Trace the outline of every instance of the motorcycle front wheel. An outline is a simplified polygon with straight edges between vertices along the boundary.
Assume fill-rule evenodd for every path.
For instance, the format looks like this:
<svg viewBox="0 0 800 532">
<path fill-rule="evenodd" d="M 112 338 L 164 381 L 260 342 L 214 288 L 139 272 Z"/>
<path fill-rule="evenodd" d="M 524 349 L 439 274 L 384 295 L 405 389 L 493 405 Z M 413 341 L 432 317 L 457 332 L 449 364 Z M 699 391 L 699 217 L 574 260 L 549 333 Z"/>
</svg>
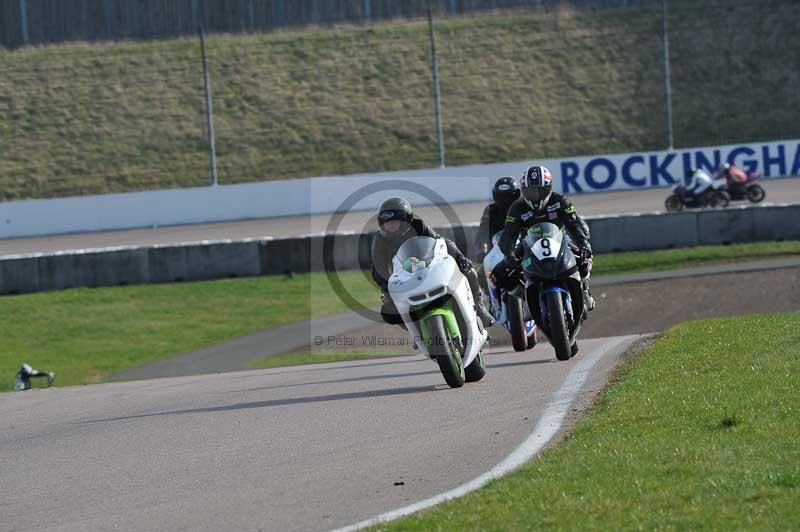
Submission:
<svg viewBox="0 0 800 532">
<path fill-rule="evenodd" d="M 683 204 L 679 198 L 675 194 L 671 194 L 665 201 L 665 207 L 668 212 L 677 212 L 683 210 Z"/>
<path fill-rule="evenodd" d="M 479 352 L 475 359 L 465 369 L 465 382 L 476 382 L 482 379 L 485 375 L 485 363 L 482 352 Z"/>
<path fill-rule="evenodd" d="M 710 207 L 715 208 L 724 208 L 729 206 L 730 202 L 730 196 L 726 192 L 718 190 L 714 190 L 709 193 L 707 197 L 707 203 Z"/>
<path fill-rule="evenodd" d="M 459 388 L 463 386 L 465 382 L 465 372 L 460 355 L 453 345 L 441 315 L 433 315 L 426 319 L 428 337 L 424 339 L 427 343 L 428 353 L 435 359 L 446 382 L 452 388 Z"/>
<path fill-rule="evenodd" d="M 550 334 L 550 340 L 555 350 L 557 359 L 560 360 L 568 360 L 571 356 L 571 346 L 569 338 L 569 333 L 567 325 L 563 306 L 562 297 L 560 292 L 548 292 L 546 295 L 546 301 Z"/>
<path fill-rule="evenodd" d="M 765 190 L 760 185 L 756 184 L 752 184 L 746 187 L 746 192 L 747 198 L 750 202 L 755 203 L 761 202 L 765 197 Z"/>
</svg>

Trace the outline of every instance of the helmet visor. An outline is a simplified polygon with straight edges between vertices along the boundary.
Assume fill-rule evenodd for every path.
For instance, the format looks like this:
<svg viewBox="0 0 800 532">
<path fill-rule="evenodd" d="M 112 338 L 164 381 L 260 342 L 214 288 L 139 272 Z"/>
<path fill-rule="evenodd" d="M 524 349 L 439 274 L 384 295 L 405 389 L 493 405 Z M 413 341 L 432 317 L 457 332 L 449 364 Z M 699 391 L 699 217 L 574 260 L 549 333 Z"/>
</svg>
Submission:
<svg viewBox="0 0 800 532">
<path fill-rule="evenodd" d="M 529 187 L 523 189 L 522 192 L 523 197 L 528 201 L 533 203 L 541 201 L 547 198 L 551 191 L 551 187 Z"/>
<path fill-rule="evenodd" d="M 393 237 L 398 237 L 406 234 L 411 229 L 411 225 L 404 219 L 397 218 L 383 221 L 379 225 L 380 231 L 383 236 L 392 238 Z"/>
</svg>

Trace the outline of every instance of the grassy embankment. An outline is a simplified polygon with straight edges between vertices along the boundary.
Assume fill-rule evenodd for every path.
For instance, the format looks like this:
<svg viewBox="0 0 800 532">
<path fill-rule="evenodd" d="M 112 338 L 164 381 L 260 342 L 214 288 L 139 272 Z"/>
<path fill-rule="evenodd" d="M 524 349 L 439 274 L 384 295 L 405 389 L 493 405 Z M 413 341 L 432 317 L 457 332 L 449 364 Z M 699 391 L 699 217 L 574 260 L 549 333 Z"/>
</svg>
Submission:
<svg viewBox="0 0 800 532">
<path fill-rule="evenodd" d="M 582 10 L 559 9 L 549 13 L 518 11 L 437 21 L 447 162 L 451 165 L 657 149 L 665 147 L 661 10 L 657 3 L 648 6 Z M 427 29 L 425 21 L 396 21 L 361 27 L 350 26 L 270 34 L 212 35 L 208 40 L 221 183 L 430 167 L 438 163 L 432 103 Z M 197 37 L 148 42 L 78 43 L 0 51 L 0 201 L 203 185 L 208 182 L 202 73 Z M 753 2 L 700 2 L 670 1 L 670 38 L 675 139 L 677 147 L 797 137 L 800 131 L 794 110 L 800 106 L 800 71 L 794 67 L 800 41 L 798 3 L 785 0 Z"/>
<path fill-rule="evenodd" d="M 298 275 L 292 278 L 270 277 L 165 285 L 153 285 L 71 290 L 0 298 L 0 323 L 2 327 L 0 350 L 0 377 L 0 391 L 11 389 L 14 374 L 23 361 L 57 373 L 57 385 L 67 385 L 102 381 L 110 374 L 156 360 L 197 349 L 265 328 L 346 310 L 345 306 L 332 291 L 324 275 Z M 608 254 L 596 257 L 594 276 L 613 274 L 800 255 L 800 241 L 677 249 L 653 252 Z M 357 349 L 351 352 L 329 351 L 293 354 L 255 363 L 256 367 L 341 360 L 407 352 L 401 348 L 394 351 Z M 344 287 L 363 305 L 376 306 L 379 294 L 370 279 L 358 272 L 345 272 L 341 278 Z"/>
<path fill-rule="evenodd" d="M 531 530 L 775 530 L 798 529 L 797 501 L 800 496 L 800 319 L 800 312 L 708 320 L 678 325 L 641 356 L 618 369 L 613 385 L 603 392 L 589 415 L 577 424 L 565 441 L 515 472 L 466 497 L 412 517 L 375 528 L 394 531 Z"/>
</svg>

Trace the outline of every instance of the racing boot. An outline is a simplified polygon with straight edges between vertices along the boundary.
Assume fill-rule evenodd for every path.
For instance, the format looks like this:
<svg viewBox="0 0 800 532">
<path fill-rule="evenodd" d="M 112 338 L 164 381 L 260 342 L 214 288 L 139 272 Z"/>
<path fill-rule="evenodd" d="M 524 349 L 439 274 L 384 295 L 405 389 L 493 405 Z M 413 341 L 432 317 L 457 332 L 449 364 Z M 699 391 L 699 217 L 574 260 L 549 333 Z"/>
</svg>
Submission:
<svg viewBox="0 0 800 532">
<path fill-rule="evenodd" d="M 588 281 L 588 278 L 583 280 L 583 292 L 584 304 L 587 311 L 590 312 L 594 310 L 596 306 L 596 303 L 590 292 Z"/>
<path fill-rule="evenodd" d="M 584 250 L 580 255 L 581 257 L 579 266 L 579 270 L 581 277 L 581 282 L 583 291 L 584 305 L 587 311 L 590 312 L 594 310 L 596 305 L 595 301 L 591 294 L 589 287 L 589 281 L 592 264 L 591 253 Z"/>
<path fill-rule="evenodd" d="M 476 270 L 474 268 L 470 268 L 467 272 L 464 273 L 467 279 L 474 298 L 476 314 L 486 328 L 487 328 L 494 324 L 495 320 L 489 311 L 484 307 L 482 293 L 480 289 L 478 277 Z"/>
</svg>

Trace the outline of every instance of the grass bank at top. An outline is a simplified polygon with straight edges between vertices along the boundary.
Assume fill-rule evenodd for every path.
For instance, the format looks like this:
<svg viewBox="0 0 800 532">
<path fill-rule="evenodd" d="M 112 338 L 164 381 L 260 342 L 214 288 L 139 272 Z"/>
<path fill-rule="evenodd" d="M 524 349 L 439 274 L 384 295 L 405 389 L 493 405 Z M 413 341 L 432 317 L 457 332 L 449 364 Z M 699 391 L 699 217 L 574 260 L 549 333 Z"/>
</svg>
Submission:
<svg viewBox="0 0 800 532">
<path fill-rule="evenodd" d="M 111 373 L 200 348 L 265 328 L 346 310 L 346 306 L 330 288 L 327 278 L 320 273 L 289 278 L 281 276 L 190 283 L 68 290 L 0 298 L 0 390 L 10 390 L 15 372 L 24 361 L 37 368 L 56 371 L 58 385 L 76 384 L 102 381 Z M 691 248 L 651 252 L 603 254 L 596 257 L 594 275 L 612 274 L 761 259 L 800 253 L 800 241 Z M 345 271 L 340 276 L 343 286 L 361 305 L 378 305 L 379 292 L 366 273 Z"/>
<path fill-rule="evenodd" d="M 519 10 L 437 21 L 443 121 L 447 165 L 453 165 L 662 149 L 666 146 L 663 77 L 662 11 L 656 1 L 636 6 L 578 10 L 565 6 L 546 12 Z M 207 43 L 221 184 L 284 178 L 409 169 L 439 165 L 432 100 L 428 29 L 424 20 L 261 34 L 210 35 Z M 209 182 L 203 76 L 197 36 L 164 40 L 108 43 L 75 43 L 0 51 L 0 201 L 18 199 L 205 185 Z M 800 41 L 796 26 L 800 7 L 792 0 L 698 2 L 674 0 L 669 3 L 672 96 L 676 147 L 685 147 L 798 137 L 800 129 L 794 110 L 800 107 L 800 70 L 794 67 Z"/>
<path fill-rule="evenodd" d="M 616 383 L 603 393 L 593 411 L 576 426 L 565 441 L 521 469 L 468 496 L 413 517 L 377 528 L 384 530 L 615 530 L 694 529 L 717 530 L 795 530 L 800 524 L 796 503 L 800 497 L 800 352 L 800 312 L 708 320 L 684 324 L 674 328 L 643 355 L 617 372 Z"/>
</svg>

